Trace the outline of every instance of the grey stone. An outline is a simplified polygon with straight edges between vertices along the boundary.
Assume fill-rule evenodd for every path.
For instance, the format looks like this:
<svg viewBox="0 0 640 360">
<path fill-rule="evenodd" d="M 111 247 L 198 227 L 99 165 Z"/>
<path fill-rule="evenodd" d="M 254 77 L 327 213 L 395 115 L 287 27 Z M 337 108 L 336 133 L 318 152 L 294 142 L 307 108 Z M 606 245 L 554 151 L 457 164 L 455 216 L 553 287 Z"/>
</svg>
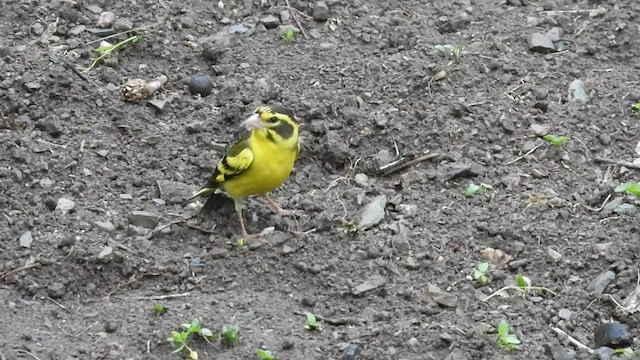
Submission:
<svg viewBox="0 0 640 360">
<path fill-rule="evenodd" d="M 114 232 L 116 229 L 114 225 L 109 221 L 95 221 L 94 224 L 103 230 L 104 230 L 110 233 Z"/>
<path fill-rule="evenodd" d="M 160 220 L 159 216 L 150 212 L 144 211 L 131 211 L 129 214 L 129 220 L 130 224 L 135 226 L 149 229 L 153 229 L 156 227 Z"/>
<path fill-rule="evenodd" d="M 601 295 L 609 284 L 614 280 L 615 280 L 616 276 L 615 272 L 608 270 L 600 274 L 593 280 L 589 283 L 587 287 L 587 291 L 591 292 L 595 295 Z"/>
<path fill-rule="evenodd" d="M 182 202 L 190 198 L 193 194 L 196 189 L 194 186 L 184 183 L 175 181 L 167 180 L 157 180 L 156 183 L 158 187 L 159 191 L 159 197 L 170 203 L 175 203 Z"/>
<path fill-rule="evenodd" d="M 96 25 L 97 27 L 102 28 L 106 28 L 111 27 L 114 23 L 116 18 L 114 13 L 112 12 L 104 12 L 102 13 L 101 13 Z"/>
<path fill-rule="evenodd" d="M 60 211 L 63 215 L 65 215 L 69 212 L 75 207 L 75 203 L 73 200 L 64 198 L 59 198 L 55 209 L 56 211 Z"/>
<path fill-rule="evenodd" d="M 104 262 L 106 262 L 110 260 L 113 254 L 113 247 L 109 246 L 106 246 L 101 250 L 97 256 L 98 260 Z"/>
<path fill-rule="evenodd" d="M 581 79 L 576 79 L 569 85 L 568 92 L 568 98 L 570 102 L 581 102 L 586 103 L 589 99 L 584 88 L 584 83 Z"/>
<path fill-rule="evenodd" d="M 543 34 L 539 33 L 533 33 L 528 36 L 527 40 L 530 51 L 534 52 L 543 53 L 548 53 L 555 52 L 556 50 L 552 41 L 549 37 Z"/>
<path fill-rule="evenodd" d="M 365 293 L 381 287 L 386 283 L 386 279 L 379 275 L 375 275 L 370 278 L 363 283 L 357 286 L 352 290 L 352 295 L 359 296 Z"/>
<path fill-rule="evenodd" d="M 562 254 L 555 250 L 551 248 L 547 248 L 547 250 L 546 261 L 550 263 L 555 263 L 561 260 L 562 258 Z"/>
<path fill-rule="evenodd" d="M 358 226 L 360 230 L 365 230 L 370 228 L 376 225 L 381 222 L 384 218 L 385 214 L 385 209 L 387 201 L 387 197 L 384 195 L 379 195 L 370 203 L 366 206 L 362 212 L 360 221 Z"/>
<path fill-rule="evenodd" d="M 26 248 L 30 248 L 32 241 L 33 241 L 32 234 L 30 231 L 26 231 L 20 236 L 19 240 L 20 246 Z"/>
</svg>

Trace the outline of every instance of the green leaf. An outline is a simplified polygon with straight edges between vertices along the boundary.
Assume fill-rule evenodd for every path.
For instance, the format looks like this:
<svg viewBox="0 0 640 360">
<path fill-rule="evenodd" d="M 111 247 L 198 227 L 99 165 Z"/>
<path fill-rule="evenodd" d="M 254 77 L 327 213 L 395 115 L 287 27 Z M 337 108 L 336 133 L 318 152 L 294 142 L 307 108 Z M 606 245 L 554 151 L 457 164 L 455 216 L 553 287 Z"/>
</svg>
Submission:
<svg viewBox="0 0 640 360">
<path fill-rule="evenodd" d="M 308 325 L 312 325 L 312 326 L 316 324 L 317 323 L 317 319 L 316 319 L 315 315 L 309 312 L 307 312 L 306 315 L 306 320 Z"/>
<path fill-rule="evenodd" d="M 632 105 L 632 108 L 636 110 L 636 111 L 640 111 L 640 103 L 636 103 Z"/>
<path fill-rule="evenodd" d="M 275 354 L 274 356 L 271 351 L 259 349 L 256 349 L 255 352 L 261 360 L 276 360 Z"/>
<path fill-rule="evenodd" d="M 561 136 L 549 134 L 548 134 L 543 137 L 543 138 L 548 141 L 551 145 L 557 148 L 561 147 L 565 143 L 569 140 L 570 140 L 570 138 L 566 136 Z"/>
<path fill-rule="evenodd" d="M 485 189 L 485 190 L 489 189 L 489 190 L 493 189 L 493 186 L 489 184 L 483 183 L 480 184 L 481 189 Z"/>
<path fill-rule="evenodd" d="M 174 343 L 178 343 L 180 344 L 185 343 L 188 336 L 188 334 L 187 332 L 183 332 L 171 331 L 171 338 L 170 338 Z"/>
<path fill-rule="evenodd" d="M 516 335 L 512 334 L 509 334 L 505 336 L 504 339 L 508 344 L 514 344 L 516 345 L 521 344 L 520 340 L 518 339 Z"/>
<path fill-rule="evenodd" d="M 498 333 L 500 338 L 503 339 L 508 335 L 509 330 L 509 326 L 507 321 L 502 319 L 498 326 Z"/>
<path fill-rule="evenodd" d="M 213 332 L 209 329 L 207 328 L 203 328 L 201 329 L 200 330 L 200 334 L 205 337 L 209 338 L 214 336 Z"/>
<path fill-rule="evenodd" d="M 517 274 L 516 278 L 516 282 L 519 288 L 524 288 L 528 287 L 528 285 L 524 278 L 522 274 Z"/>
<path fill-rule="evenodd" d="M 489 264 L 488 262 L 484 262 L 479 264 L 478 264 L 477 268 L 480 272 L 484 273 L 488 272 L 489 268 Z"/>
<path fill-rule="evenodd" d="M 468 197 L 472 197 L 480 190 L 480 186 L 472 183 L 470 184 L 469 184 L 464 193 L 465 196 Z"/>
<path fill-rule="evenodd" d="M 617 186 L 614 190 L 615 192 L 622 193 L 627 193 L 635 195 L 636 197 L 640 197 L 640 183 L 633 183 L 629 182 Z"/>
<path fill-rule="evenodd" d="M 100 53 L 107 51 L 113 51 L 113 50 L 115 46 L 111 45 L 107 46 L 105 46 L 96 48 L 94 51 Z"/>
<path fill-rule="evenodd" d="M 234 326 L 230 325 L 224 325 L 222 329 L 222 340 L 224 344 L 228 346 L 232 346 L 238 343 L 239 339 L 238 338 L 237 330 Z"/>
<path fill-rule="evenodd" d="M 155 304 L 152 306 L 152 310 L 155 315 L 159 316 L 165 313 L 166 313 L 167 309 L 164 305 L 159 304 Z"/>
</svg>

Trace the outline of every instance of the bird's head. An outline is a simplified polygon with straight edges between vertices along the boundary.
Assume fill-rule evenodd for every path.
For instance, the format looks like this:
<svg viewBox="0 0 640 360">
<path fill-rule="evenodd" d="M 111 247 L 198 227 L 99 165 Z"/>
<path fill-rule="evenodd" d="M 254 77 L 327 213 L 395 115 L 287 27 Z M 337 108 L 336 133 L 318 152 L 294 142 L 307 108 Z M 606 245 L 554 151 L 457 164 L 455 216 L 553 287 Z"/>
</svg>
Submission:
<svg viewBox="0 0 640 360">
<path fill-rule="evenodd" d="M 290 140 L 297 142 L 298 132 L 298 125 L 295 119 L 292 111 L 282 107 L 273 105 L 274 106 L 264 106 L 258 107 L 250 117 L 243 121 L 241 125 L 252 131 L 261 133 L 269 140 L 278 142 Z"/>
</svg>

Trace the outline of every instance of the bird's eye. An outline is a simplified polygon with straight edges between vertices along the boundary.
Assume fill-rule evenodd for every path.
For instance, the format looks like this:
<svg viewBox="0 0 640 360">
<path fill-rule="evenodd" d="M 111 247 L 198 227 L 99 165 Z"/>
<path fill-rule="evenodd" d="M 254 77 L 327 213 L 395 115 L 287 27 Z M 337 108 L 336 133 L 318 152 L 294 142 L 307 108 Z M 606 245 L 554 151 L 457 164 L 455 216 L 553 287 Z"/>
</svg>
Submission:
<svg viewBox="0 0 640 360">
<path fill-rule="evenodd" d="M 268 121 L 273 124 L 273 123 L 277 123 L 279 120 L 276 116 L 272 116 L 274 117 L 271 117 Z"/>
</svg>

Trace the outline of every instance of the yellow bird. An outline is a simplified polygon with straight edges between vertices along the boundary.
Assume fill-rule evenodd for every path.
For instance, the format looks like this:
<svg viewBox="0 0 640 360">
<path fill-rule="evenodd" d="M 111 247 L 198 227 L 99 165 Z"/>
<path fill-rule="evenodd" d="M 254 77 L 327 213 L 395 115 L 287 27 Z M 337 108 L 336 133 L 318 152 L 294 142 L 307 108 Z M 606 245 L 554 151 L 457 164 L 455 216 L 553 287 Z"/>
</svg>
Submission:
<svg viewBox="0 0 640 360">
<path fill-rule="evenodd" d="M 222 189 L 233 198 L 235 206 L 239 219 L 243 238 L 247 241 L 257 240 L 260 235 L 247 233 L 243 216 L 244 202 L 247 197 L 256 195 L 263 196 L 278 215 L 283 216 L 295 215 L 294 211 L 284 210 L 267 194 L 280 186 L 289 176 L 300 151 L 298 140 L 298 125 L 291 111 L 279 106 L 263 106 L 257 108 L 254 114 L 240 124 L 249 130 L 230 148 L 228 152 L 218 163 L 208 181 L 189 201 L 199 197 L 209 197 L 218 189 Z"/>
</svg>

